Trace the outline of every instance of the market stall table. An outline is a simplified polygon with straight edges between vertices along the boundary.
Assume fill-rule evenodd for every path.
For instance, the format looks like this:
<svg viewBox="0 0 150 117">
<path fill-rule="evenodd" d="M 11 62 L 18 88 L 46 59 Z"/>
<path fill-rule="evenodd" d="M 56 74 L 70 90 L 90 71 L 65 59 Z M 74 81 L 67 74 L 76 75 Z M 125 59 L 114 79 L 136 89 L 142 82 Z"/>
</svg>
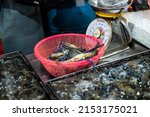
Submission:
<svg viewBox="0 0 150 117">
<path fill-rule="evenodd" d="M 124 15 L 127 20 L 128 18 L 128 23 L 130 30 L 131 28 L 133 40 L 132 41 L 127 47 L 122 50 L 113 51 L 113 54 L 109 52 L 111 52 L 117 45 L 118 47 L 118 42 L 116 41 L 112 41 L 108 49 L 107 50 L 105 55 L 101 58 L 100 59 L 98 63 L 99 64 L 108 63 L 117 60 L 133 55 L 144 51 L 149 49 L 150 47 L 150 43 L 148 38 L 150 33 L 149 34 L 148 28 L 149 30 L 149 25 L 146 26 L 145 22 L 142 24 L 145 26 L 139 27 L 141 26 L 137 26 L 137 22 L 136 21 L 134 25 L 134 22 L 131 20 L 133 16 L 135 20 L 135 15 L 131 15 L 129 19 L 128 13 L 127 15 Z M 33 54 L 31 55 L 26 56 L 35 70 L 38 74 L 43 82 L 45 82 L 54 78 L 54 77 L 49 74 L 45 69 L 41 63 L 35 58 Z M 145 19 L 147 17 L 146 15 L 144 19 L 144 22 L 146 19 L 146 22 L 150 22 L 150 20 L 149 18 Z M 146 12 L 145 10 L 144 14 L 150 13 L 150 12 L 148 9 Z M 139 15 L 139 19 L 145 16 L 143 16 L 143 15 Z M 137 14 L 140 14 L 142 12 L 143 14 L 143 11 L 139 12 L 137 12 Z M 132 14 L 136 14 L 136 13 L 134 13 Z"/>
</svg>

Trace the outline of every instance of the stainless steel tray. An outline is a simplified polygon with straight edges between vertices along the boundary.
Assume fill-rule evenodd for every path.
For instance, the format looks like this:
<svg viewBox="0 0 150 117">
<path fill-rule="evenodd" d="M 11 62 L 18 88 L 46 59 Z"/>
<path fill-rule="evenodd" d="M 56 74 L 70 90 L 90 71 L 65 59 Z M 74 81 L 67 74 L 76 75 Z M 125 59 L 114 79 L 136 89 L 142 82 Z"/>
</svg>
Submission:
<svg viewBox="0 0 150 117">
<path fill-rule="evenodd" d="M 142 52 L 112 62 L 101 64 L 96 66 L 96 69 L 93 67 L 76 72 L 48 81 L 46 85 L 49 89 L 55 98 L 52 99 L 81 99 L 81 100 L 96 99 L 96 100 L 100 99 L 104 100 L 109 99 L 117 99 L 117 100 L 121 99 L 128 100 L 141 99 L 145 100 L 146 99 L 150 100 L 150 50 L 149 50 Z"/>
<path fill-rule="evenodd" d="M 39 77 L 33 69 L 28 61 L 25 57 L 21 52 L 13 52 L 11 53 L 5 54 L 0 56 L 0 99 L 3 100 L 28 100 L 33 99 L 31 100 L 44 99 L 50 99 L 48 93 L 46 92 L 46 88 L 43 82 L 42 83 Z"/>
<path fill-rule="evenodd" d="M 127 4 L 128 5 L 119 6 L 115 6 L 105 7 L 100 5 L 98 0 L 89 0 L 89 3 L 96 12 L 110 13 L 113 14 L 125 12 L 132 3 L 132 0 L 129 0 Z"/>
</svg>

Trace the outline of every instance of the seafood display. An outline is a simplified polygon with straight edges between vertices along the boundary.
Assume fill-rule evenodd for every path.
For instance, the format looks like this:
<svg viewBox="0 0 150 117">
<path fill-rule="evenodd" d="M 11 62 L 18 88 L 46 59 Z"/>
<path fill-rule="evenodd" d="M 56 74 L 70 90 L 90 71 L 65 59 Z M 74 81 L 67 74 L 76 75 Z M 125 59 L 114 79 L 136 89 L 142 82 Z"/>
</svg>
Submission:
<svg viewBox="0 0 150 117">
<path fill-rule="evenodd" d="M 61 42 L 57 48 L 55 52 L 51 53 L 48 59 L 58 61 L 73 62 L 74 62 L 90 58 L 96 55 L 97 54 L 97 50 L 96 49 L 103 45 L 100 45 L 98 42 L 97 45 L 95 47 L 87 51 L 85 49 L 79 48 L 76 46 L 72 44 L 65 42 Z"/>
<path fill-rule="evenodd" d="M 33 70 L 29 63 L 25 58 L 20 52 L 15 52 L 13 53 L 7 54 L 3 56 L 0 56 L 0 100 L 25 100 L 36 99 L 34 100 L 42 99 L 46 99 L 46 93 L 41 82 L 40 82 L 39 78 L 35 72 Z"/>
<path fill-rule="evenodd" d="M 82 100 L 135 100 L 150 100 L 150 51 L 148 50 L 149 51 L 142 52 L 135 55 L 112 62 L 99 65 L 86 69 L 61 77 L 52 80 L 48 82 L 47 81 L 47 86 L 51 89 L 57 99 Z"/>
</svg>

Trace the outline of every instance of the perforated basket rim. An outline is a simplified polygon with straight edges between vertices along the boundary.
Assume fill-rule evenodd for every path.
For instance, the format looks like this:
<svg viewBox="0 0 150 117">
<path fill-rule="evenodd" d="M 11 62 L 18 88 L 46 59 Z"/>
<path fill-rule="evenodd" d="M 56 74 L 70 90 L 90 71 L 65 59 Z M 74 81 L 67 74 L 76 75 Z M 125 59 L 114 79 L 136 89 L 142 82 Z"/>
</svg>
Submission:
<svg viewBox="0 0 150 117">
<path fill-rule="evenodd" d="M 95 38 L 91 36 L 83 34 L 71 33 L 66 33 L 64 34 L 59 34 L 47 37 L 40 41 L 36 44 L 34 50 L 34 54 L 37 59 L 43 63 L 44 63 L 48 64 L 46 63 L 56 64 L 56 61 L 50 60 L 41 56 L 37 51 L 38 47 L 43 43 L 49 40 L 56 39 L 63 36 L 77 36 L 89 38 L 92 40 L 100 43 L 100 45 L 104 43 L 102 41 Z M 61 61 L 57 63 L 60 63 L 62 65 L 68 65 L 71 64 L 69 65 L 78 64 L 84 64 L 84 63 L 88 61 L 86 60 L 82 60 L 80 61 L 73 62 L 69 62 Z M 98 55 L 94 56 L 90 59 L 92 60 L 95 60 L 96 59 Z M 105 50 L 104 48 L 103 50 Z"/>
</svg>

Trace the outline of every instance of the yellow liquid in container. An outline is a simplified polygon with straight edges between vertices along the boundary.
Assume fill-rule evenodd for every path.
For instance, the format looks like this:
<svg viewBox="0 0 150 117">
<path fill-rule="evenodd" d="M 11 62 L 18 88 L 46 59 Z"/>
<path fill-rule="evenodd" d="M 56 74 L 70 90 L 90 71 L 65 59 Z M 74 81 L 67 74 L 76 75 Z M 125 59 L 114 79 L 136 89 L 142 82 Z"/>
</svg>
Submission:
<svg viewBox="0 0 150 117">
<path fill-rule="evenodd" d="M 114 18 L 118 17 L 122 15 L 122 13 L 116 14 L 107 13 L 101 12 L 96 12 L 96 15 L 100 17 L 109 18 Z"/>
</svg>

